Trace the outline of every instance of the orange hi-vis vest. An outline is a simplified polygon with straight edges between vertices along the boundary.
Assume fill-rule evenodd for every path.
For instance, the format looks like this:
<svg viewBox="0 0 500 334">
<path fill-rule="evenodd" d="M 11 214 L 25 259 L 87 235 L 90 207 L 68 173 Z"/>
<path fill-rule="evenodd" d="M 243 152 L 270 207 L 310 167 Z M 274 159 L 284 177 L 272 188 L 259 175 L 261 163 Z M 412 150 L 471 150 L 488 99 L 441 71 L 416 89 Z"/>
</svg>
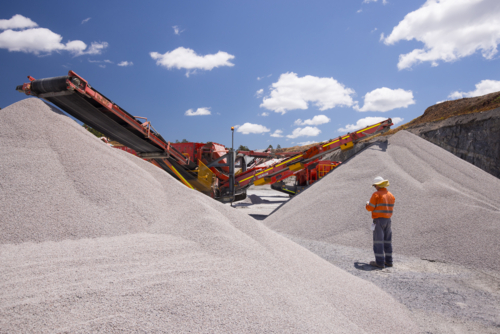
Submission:
<svg viewBox="0 0 500 334">
<path fill-rule="evenodd" d="M 395 201 L 395 197 L 384 187 L 373 194 L 369 202 L 366 206 L 367 210 L 372 212 L 372 219 L 379 218 L 391 218 L 393 211 Z"/>
</svg>

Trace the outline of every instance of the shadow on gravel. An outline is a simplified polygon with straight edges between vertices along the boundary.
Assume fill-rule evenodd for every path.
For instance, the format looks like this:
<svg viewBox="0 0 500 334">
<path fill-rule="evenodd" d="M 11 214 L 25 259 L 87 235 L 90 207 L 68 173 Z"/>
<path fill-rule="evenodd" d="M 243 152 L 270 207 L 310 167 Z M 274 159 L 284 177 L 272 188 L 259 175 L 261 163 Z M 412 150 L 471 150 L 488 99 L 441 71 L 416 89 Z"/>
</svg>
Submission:
<svg viewBox="0 0 500 334">
<path fill-rule="evenodd" d="M 367 263 L 358 262 L 354 262 L 354 267 L 359 270 L 368 271 L 378 270 L 382 270 L 382 268 L 380 268 L 374 267 Z"/>
<path fill-rule="evenodd" d="M 267 218 L 268 216 L 269 215 L 254 214 L 250 214 L 248 215 L 257 220 L 263 220 Z"/>
</svg>

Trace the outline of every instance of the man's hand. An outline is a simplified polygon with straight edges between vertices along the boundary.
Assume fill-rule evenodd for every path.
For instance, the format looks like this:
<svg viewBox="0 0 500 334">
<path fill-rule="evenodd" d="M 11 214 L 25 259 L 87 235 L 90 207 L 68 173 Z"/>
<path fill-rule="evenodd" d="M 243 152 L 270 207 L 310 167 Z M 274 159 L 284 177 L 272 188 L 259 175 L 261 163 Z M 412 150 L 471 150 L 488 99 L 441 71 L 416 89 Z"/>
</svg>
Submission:
<svg viewBox="0 0 500 334">
<path fill-rule="evenodd" d="M 366 205 L 369 205 L 369 201 L 368 202 L 367 200 Z"/>
</svg>

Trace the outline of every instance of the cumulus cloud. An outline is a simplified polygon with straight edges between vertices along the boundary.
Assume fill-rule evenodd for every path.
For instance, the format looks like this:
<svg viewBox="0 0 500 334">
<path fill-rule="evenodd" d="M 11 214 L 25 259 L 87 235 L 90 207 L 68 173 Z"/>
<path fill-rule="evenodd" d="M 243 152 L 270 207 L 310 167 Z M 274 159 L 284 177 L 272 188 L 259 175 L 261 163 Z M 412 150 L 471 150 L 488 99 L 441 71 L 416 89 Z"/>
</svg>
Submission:
<svg viewBox="0 0 500 334">
<path fill-rule="evenodd" d="M 185 31 L 185 29 L 181 30 L 180 29 L 178 26 L 174 26 L 172 27 L 174 30 L 174 34 L 179 35 L 183 32 Z"/>
<path fill-rule="evenodd" d="M 312 127 L 308 126 L 303 128 L 298 128 L 294 129 L 291 135 L 287 135 L 288 138 L 295 138 L 303 136 L 316 136 L 320 134 L 321 132 L 322 131 L 315 127 Z"/>
<path fill-rule="evenodd" d="M 473 97 L 480 96 L 495 92 L 500 91 L 500 81 L 490 80 L 483 80 L 475 85 L 476 89 L 472 91 L 466 92 L 462 92 L 456 91 L 451 93 L 448 97 L 452 99 L 458 99 L 468 97 Z"/>
<path fill-rule="evenodd" d="M 93 42 L 87 49 L 87 44 L 79 40 L 69 41 L 65 44 L 61 42 L 63 38 L 59 35 L 46 28 L 31 28 L 38 25 L 29 19 L 20 15 L 16 15 L 9 20 L 0 20 L 0 26 L 4 29 L 8 29 L 0 33 L 0 47 L 8 50 L 11 52 L 19 52 L 32 53 L 37 55 L 41 53 L 45 54 L 49 54 L 53 52 L 64 51 L 71 52 L 74 56 L 78 56 L 87 54 L 92 55 L 101 54 L 104 49 L 108 46 L 108 42 Z M 20 29 L 25 28 L 29 28 L 24 30 L 11 30 L 15 28 Z"/>
<path fill-rule="evenodd" d="M 368 117 L 360 119 L 355 123 L 357 124 L 348 124 L 343 128 L 339 128 L 338 131 L 341 132 L 352 132 L 383 121 L 387 119 L 388 118 L 380 117 Z M 399 117 L 391 118 L 394 125 L 401 123 L 404 119 Z"/>
<path fill-rule="evenodd" d="M 384 87 L 382 87 L 367 93 L 364 97 L 364 105 L 361 109 L 356 105 L 354 109 L 362 112 L 371 111 L 385 112 L 391 110 L 399 108 L 406 108 L 410 105 L 415 104 L 412 91 L 406 91 L 402 89 L 391 89 Z"/>
<path fill-rule="evenodd" d="M 91 45 L 87 51 L 83 51 L 83 50 L 76 55 L 80 55 L 87 54 L 94 55 L 101 54 L 104 49 L 108 47 L 108 43 L 106 42 L 92 42 Z M 71 43 L 73 42 L 69 42 L 67 45 Z M 74 41 L 77 42 L 81 42 L 79 41 Z"/>
<path fill-rule="evenodd" d="M 279 138 L 283 137 L 283 131 L 278 129 L 279 130 L 274 130 L 276 131 L 269 136 Z"/>
<path fill-rule="evenodd" d="M 198 116 L 211 115 L 210 108 L 204 107 L 200 108 L 199 108 L 195 111 L 192 109 L 187 110 L 185 113 L 186 116 Z"/>
<path fill-rule="evenodd" d="M 308 109 L 308 103 L 311 102 L 322 111 L 333 108 L 337 106 L 352 106 L 354 102 L 350 95 L 356 93 L 351 89 L 346 87 L 332 78 L 321 78 L 308 75 L 303 77 L 299 78 L 296 73 L 290 72 L 282 74 L 277 82 L 272 84 L 270 96 L 264 97 L 263 102 L 260 106 L 273 111 L 284 114 L 289 110 L 300 109 Z"/>
<path fill-rule="evenodd" d="M 113 62 L 109 60 L 104 60 L 105 63 L 108 63 L 113 64 Z"/>
<path fill-rule="evenodd" d="M 316 115 L 318 116 L 314 116 L 312 119 L 308 119 L 303 121 L 301 119 L 297 119 L 294 123 L 294 124 L 299 126 L 308 125 L 318 125 L 325 124 L 329 122 L 330 122 L 330 118 L 329 118 L 325 115 Z"/>
<path fill-rule="evenodd" d="M 80 40 L 70 41 L 65 44 L 61 43 L 63 37 L 45 28 L 35 28 L 21 31 L 6 30 L 0 34 L 0 48 L 5 48 L 12 52 L 13 51 L 38 54 L 45 53 L 49 54 L 54 51 L 59 51 L 66 50 L 76 56 L 87 54 L 94 55 L 99 54 L 108 46 L 107 42 L 98 43 L 94 41 L 88 49 L 86 44 Z"/>
<path fill-rule="evenodd" d="M 398 65 L 399 69 L 411 68 L 413 65 L 424 62 L 430 62 L 432 66 L 438 66 L 438 61 L 451 62 L 481 51 L 483 57 L 490 60 L 497 52 L 497 47 L 500 40 L 500 2 L 496 0 L 428 0 L 420 8 L 406 15 L 404 19 L 394 28 L 389 36 L 385 37 L 381 36 L 386 45 L 391 45 L 402 40 L 416 40 L 425 44 L 423 49 L 415 49 L 409 53 L 400 55 Z"/>
<path fill-rule="evenodd" d="M 243 134 L 259 134 L 263 133 L 270 132 L 270 129 L 262 125 L 249 123 L 246 123 L 240 126 L 237 126 L 237 132 L 239 132 Z"/>
<path fill-rule="evenodd" d="M 92 17 L 89 17 L 87 18 L 83 20 L 82 20 L 81 24 L 84 24 L 88 22 L 91 18 Z"/>
<path fill-rule="evenodd" d="M 21 29 L 37 27 L 39 25 L 30 19 L 23 16 L 19 14 L 15 14 L 12 18 L 7 20 L 5 19 L 0 19 L 0 30 L 13 29 Z"/>
<path fill-rule="evenodd" d="M 150 55 L 154 60 L 157 60 L 156 64 L 170 69 L 174 68 L 181 69 L 187 69 L 186 76 L 189 77 L 189 75 L 194 73 L 197 69 L 204 70 L 211 70 L 216 67 L 227 66 L 231 67 L 235 65 L 229 61 L 236 57 L 228 53 L 220 51 L 215 54 L 210 54 L 203 56 L 198 55 L 192 49 L 180 47 L 172 51 L 161 54 L 157 52 L 151 52 Z"/>
<path fill-rule="evenodd" d="M 262 97 L 262 96 L 264 92 L 264 90 L 262 89 L 258 89 L 260 90 L 256 91 L 255 96 L 258 98 Z"/>
<path fill-rule="evenodd" d="M 133 64 L 133 62 L 129 61 L 131 62 L 127 61 L 122 61 L 116 65 L 124 67 L 128 66 L 132 66 Z"/>
<path fill-rule="evenodd" d="M 267 112 L 263 112 L 260 114 L 258 115 L 261 116 L 265 117 L 269 116 L 269 113 Z"/>
</svg>

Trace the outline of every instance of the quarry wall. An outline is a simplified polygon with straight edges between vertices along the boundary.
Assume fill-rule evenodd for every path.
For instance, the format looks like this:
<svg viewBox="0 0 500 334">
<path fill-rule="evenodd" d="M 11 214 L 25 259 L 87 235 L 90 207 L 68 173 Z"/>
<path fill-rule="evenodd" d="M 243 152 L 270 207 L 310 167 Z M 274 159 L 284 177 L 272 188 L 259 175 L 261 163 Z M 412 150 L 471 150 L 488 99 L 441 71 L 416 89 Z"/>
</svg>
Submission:
<svg viewBox="0 0 500 334">
<path fill-rule="evenodd" d="M 425 124 L 414 127 L 407 130 L 435 144 L 461 158 L 471 163 L 500 179 L 500 107 L 489 111 L 452 117 L 444 120 Z"/>
<path fill-rule="evenodd" d="M 427 123 L 405 129 L 425 139 L 482 169 L 495 177 L 500 178 L 500 107 L 492 110 L 483 112 L 451 117 L 445 120 Z M 324 160 L 340 161 L 344 162 L 375 142 L 383 142 L 387 141 L 387 137 L 381 136 L 365 142 L 361 142 L 355 145 L 354 148 L 348 151 L 336 151 L 326 156 Z"/>
</svg>

